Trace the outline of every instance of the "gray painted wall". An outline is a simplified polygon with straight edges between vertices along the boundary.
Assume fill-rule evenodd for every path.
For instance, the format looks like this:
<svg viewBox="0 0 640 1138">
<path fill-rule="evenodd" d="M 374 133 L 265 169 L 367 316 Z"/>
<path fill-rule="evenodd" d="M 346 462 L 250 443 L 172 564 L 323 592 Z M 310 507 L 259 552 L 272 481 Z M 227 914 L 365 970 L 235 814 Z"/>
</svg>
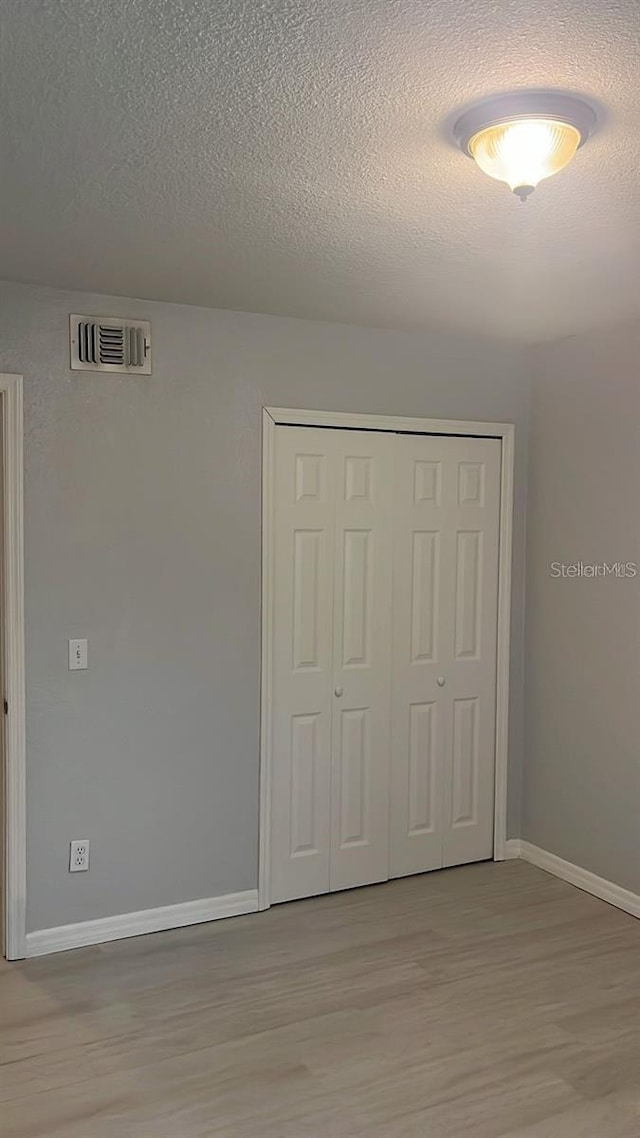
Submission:
<svg viewBox="0 0 640 1138">
<path fill-rule="evenodd" d="M 526 753 L 523 807 L 523 838 L 625 887 L 640 893 L 640 579 L 552 577 L 549 563 L 637 561 L 640 565 L 640 330 L 636 324 L 536 349 L 531 413 L 527 593 L 526 710 Z"/>
<path fill-rule="evenodd" d="M 1 290 L 0 369 L 25 374 L 28 855 L 28 930 L 253 888 L 257 883 L 259 701 L 261 404 L 515 422 L 517 452 L 513 611 L 509 834 L 519 834 L 522 760 L 524 522 L 529 384 L 521 350 L 480 340 L 408 334 L 71 293 L 11 284 Z M 67 316 L 72 311 L 149 318 L 153 321 L 154 375 L 149 379 L 71 373 L 68 368 Z M 71 837 L 91 838 L 92 862 L 89 875 L 68 875 L 67 852 Z M 90 671 L 67 672 L 67 638 L 89 637 Z"/>
</svg>

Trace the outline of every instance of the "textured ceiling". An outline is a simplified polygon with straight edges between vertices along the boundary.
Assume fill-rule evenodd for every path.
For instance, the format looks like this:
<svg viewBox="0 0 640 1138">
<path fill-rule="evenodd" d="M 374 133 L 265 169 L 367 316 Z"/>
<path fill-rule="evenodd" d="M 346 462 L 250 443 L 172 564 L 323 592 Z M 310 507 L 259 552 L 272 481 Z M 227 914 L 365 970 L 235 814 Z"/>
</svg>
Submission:
<svg viewBox="0 0 640 1138">
<path fill-rule="evenodd" d="M 640 313 L 640 11 L 636 0 L 180 0 L 2 0 L 2 275 L 19 280 L 182 302 L 419 330 L 439 327 L 535 342 Z M 457 106 L 495 91 L 530 86 L 564 87 L 592 97 L 606 108 L 606 122 L 566 172 L 541 186 L 524 206 L 450 146 L 443 123 Z"/>
</svg>

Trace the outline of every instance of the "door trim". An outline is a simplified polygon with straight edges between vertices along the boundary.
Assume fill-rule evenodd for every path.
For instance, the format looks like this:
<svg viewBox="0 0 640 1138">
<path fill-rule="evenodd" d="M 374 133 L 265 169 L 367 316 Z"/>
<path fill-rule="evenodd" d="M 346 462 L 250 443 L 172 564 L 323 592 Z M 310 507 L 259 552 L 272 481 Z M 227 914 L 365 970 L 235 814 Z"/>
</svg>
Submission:
<svg viewBox="0 0 640 1138">
<path fill-rule="evenodd" d="M 272 725 L 272 655 L 274 628 L 273 602 L 274 466 L 275 426 L 286 425 L 442 435 L 471 436 L 497 438 L 501 443 L 501 488 L 499 554 L 496 700 L 495 812 L 494 817 L 494 861 L 504 860 L 507 854 L 506 845 L 509 703 L 509 672 L 515 428 L 513 424 L 419 418 L 267 407 L 263 407 L 262 424 L 262 609 L 259 864 L 258 894 L 260 911 L 269 908 L 271 903 L 271 871 L 270 856 L 272 756 L 271 751 Z"/>
<path fill-rule="evenodd" d="M 25 699 L 24 570 L 23 507 L 23 381 L 20 375 L 0 374 L 0 393 L 2 440 L 4 508 L 2 512 L 4 560 L 3 602 L 4 620 L 4 682 L 8 711 L 5 717 L 4 915 L 4 955 L 10 960 L 24 958 L 26 950 L 26 800 Z"/>
</svg>

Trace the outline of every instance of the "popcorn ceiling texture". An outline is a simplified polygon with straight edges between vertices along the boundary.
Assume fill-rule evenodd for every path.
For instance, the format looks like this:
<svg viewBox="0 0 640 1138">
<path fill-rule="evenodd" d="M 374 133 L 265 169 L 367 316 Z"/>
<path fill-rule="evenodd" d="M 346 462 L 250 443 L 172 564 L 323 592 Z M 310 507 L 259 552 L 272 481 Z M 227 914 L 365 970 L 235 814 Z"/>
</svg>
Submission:
<svg viewBox="0 0 640 1138">
<path fill-rule="evenodd" d="M 2 81 L 4 172 L 2 275 L 20 280 L 203 305 L 419 330 L 440 327 L 528 341 L 550 339 L 640 312 L 640 83 L 640 24 L 636 0 L 589 4 L 582 0 L 499 0 L 215 0 L 42 0 L 12 4 L 4 14 Z M 459 105 L 491 92 L 525 86 L 564 87 L 589 95 L 607 107 L 606 123 L 568 170 L 539 189 L 526 206 L 482 175 L 448 143 L 443 123 Z"/>
</svg>

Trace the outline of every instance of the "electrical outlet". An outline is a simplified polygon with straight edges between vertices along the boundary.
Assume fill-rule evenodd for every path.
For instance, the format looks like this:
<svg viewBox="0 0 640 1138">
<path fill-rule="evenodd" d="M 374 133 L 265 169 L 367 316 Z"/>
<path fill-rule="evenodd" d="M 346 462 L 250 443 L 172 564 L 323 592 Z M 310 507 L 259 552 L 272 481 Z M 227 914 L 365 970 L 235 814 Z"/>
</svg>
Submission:
<svg viewBox="0 0 640 1138">
<path fill-rule="evenodd" d="M 88 871 L 89 867 L 90 844 L 89 840 L 73 840 L 70 844 L 70 849 L 69 872 L 75 872 Z"/>
</svg>

